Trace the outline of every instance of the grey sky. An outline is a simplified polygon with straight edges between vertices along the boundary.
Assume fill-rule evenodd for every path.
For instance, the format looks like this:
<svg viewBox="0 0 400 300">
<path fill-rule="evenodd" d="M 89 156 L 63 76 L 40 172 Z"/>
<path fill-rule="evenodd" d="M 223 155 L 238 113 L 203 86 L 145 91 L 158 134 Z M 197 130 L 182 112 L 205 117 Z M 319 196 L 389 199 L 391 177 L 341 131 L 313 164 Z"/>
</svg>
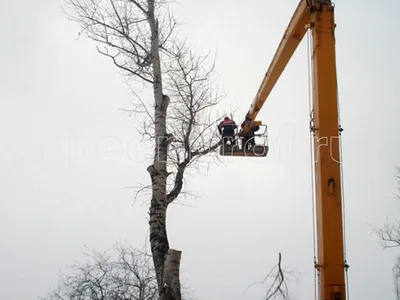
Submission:
<svg viewBox="0 0 400 300">
<path fill-rule="evenodd" d="M 146 150 L 135 130 L 133 120 L 120 112 L 118 108 L 129 108 L 129 91 L 111 62 L 98 54 L 93 43 L 83 38 L 76 40 L 78 28 L 61 13 L 61 1 L 2 1 L 0 8 L 0 26 L 3 30 L 0 51 L 0 125 L 1 129 L 0 168 L 0 300 L 34 300 L 56 284 L 58 273 L 80 256 L 85 245 L 101 250 L 109 248 L 117 239 L 141 247 L 147 239 L 146 207 L 139 202 L 133 207 L 133 190 L 125 188 L 148 182 Z M 313 299 L 313 253 L 310 167 L 309 156 L 307 50 L 305 40 L 300 46 L 259 116 L 269 127 L 271 152 L 267 159 L 224 159 L 224 164 L 210 166 L 208 173 L 196 174 L 188 178 L 189 188 L 202 196 L 194 202 L 189 199 L 183 202 L 194 207 L 175 205 L 169 209 L 168 226 L 172 247 L 183 250 L 182 265 L 183 282 L 192 286 L 198 299 L 261 299 L 263 288 L 257 286 L 243 294 L 248 285 L 261 280 L 275 263 L 280 250 L 285 263 L 296 278 L 289 284 L 294 299 Z M 400 161 L 399 83 L 400 45 L 397 38 L 400 27 L 397 13 L 400 8 L 398 0 L 368 1 L 337 1 L 336 16 L 337 60 L 343 136 L 347 253 L 349 265 L 349 286 L 351 299 L 393 299 L 391 270 L 397 250 L 383 251 L 372 233 L 370 224 L 398 216 L 400 203 L 392 198 L 395 188 L 394 165 Z M 207 1 L 183 1 L 176 14 L 186 24 L 180 31 L 199 49 L 217 51 L 217 69 L 220 81 L 228 94 L 220 109 L 239 108 L 234 117 L 242 119 L 254 96 L 298 1 L 294 0 Z"/>
</svg>

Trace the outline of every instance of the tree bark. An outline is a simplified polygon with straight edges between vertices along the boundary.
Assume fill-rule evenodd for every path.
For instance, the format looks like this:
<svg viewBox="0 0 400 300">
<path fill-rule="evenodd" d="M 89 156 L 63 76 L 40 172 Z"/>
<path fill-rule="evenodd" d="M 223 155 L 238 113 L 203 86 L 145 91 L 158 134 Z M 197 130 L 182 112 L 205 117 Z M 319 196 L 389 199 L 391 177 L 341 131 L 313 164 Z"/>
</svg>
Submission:
<svg viewBox="0 0 400 300">
<path fill-rule="evenodd" d="M 170 300 L 181 299 L 181 293 L 180 276 L 179 271 L 180 267 L 181 251 L 173 250 L 174 249 L 169 249 L 167 254 L 165 258 L 164 267 L 164 275 L 163 273 L 164 284 L 163 288 L 161 292 L 161 300 Z"/>
</svg>

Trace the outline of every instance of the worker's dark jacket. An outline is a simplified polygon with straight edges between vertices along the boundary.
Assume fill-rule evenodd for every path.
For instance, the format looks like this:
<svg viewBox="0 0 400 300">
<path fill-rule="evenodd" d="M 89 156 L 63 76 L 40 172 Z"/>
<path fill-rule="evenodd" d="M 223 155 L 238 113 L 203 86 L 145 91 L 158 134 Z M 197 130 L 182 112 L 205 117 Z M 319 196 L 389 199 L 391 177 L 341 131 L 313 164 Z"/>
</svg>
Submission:
<svg viewBox="0 0 400 300">
<path fill-rule="evenodd" d="M 227 135 L 233 135 L 234 133 L 234 131 L 237 126 L 234 121 L 230 120 L 224 120 L 218 125 L 218 129 L 220 133 L 220 134 Z"/>
</svg>

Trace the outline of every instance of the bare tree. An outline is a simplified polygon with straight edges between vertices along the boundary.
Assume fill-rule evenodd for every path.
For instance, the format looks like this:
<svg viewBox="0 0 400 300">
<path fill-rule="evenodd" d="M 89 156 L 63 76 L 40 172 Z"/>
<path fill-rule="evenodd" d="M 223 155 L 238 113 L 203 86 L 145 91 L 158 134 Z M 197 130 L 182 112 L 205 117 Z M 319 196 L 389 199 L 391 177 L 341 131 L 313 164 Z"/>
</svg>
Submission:
<svg viewBox="0 0 400 300">
<path fill-rule="evenodd" d="M 166 0 L 66 0 L 68 7 L 66 11 L 70 18 L 80 24 L 82 33 L 99 44 L 97 51 L 111 60 L 124 76 L 152 89 L 152 101 L 145 101 L 138 95 L 134 111 L 144 113 L 142 135 L 153 142 L 154 148 L 152 163 L 147 169 L 151 180 L 151 197 L 149 213 L 150 242 L 160 299 L 181 300 L 181 292 L 179 274 L 181 252 L 170 248 L 166 227 L 166 216 L 168 205 L 178 198 L 183 188 L 185 171 L 203 156 L 216 150 L 221 142 L 212 132 L 216 120 L 210 119 L 210 111 L 219 101 L 221 96 L 213 84 L 214 63 L 207 67 L 208 56 L 198 56 L 184 43 L 178 40 L 175 30 L 177 23 L 170 10 L 171 3 Z"/>
<path fill-rule="evenodd" d="M 270 271 L 264 278 L 261 282 L 257 282 L 250 285 L 245 291 L 245 292 L 249 289 L 256 284 L 266 285 L 267 289 L 266 293 L 264 297 L 265 300 L 278 299 L 289 300 L 289 292 L 288 288 L 286 274 L 288 273 L 284 269 L 282 265 L 282 256 L 279 252 L 278 262 Z"/>
<path fill-rule="evenodd" d="M 400 245 L 400 222 L 397 220 L 392 220 L 394 221 L 389 221 L 385 223 L 382 227 L 373 229 L 378 236 L 380 240 L 381 244 L 385 249 L 390 248 L 399 247 Z"/>
<path fill-rule="evenodd" d="M 270 276 L 271 275 L 273 275 L 274 279 L 267 292 L 265 298 L 267 300 L 276 298 L 289 299 L 287 284 L 284 273 L 281 263 L 282 263 L 282 257 L 280 252 L 278 262 L 264 280 Z"/>
<path fill-rule="evenodd" d="M 377 234 L 384 249 L 400 247 L 400 220 L 391 220 L 393 221 L 388 221 L 381 227 L 374 227 L 374 232 Z M 397 300 L 400 300 L 400 256 L 398 256 L 396 260 L 395 264 L 392 270 L 394 282 L 394 287 Z M 397 185 L 397 190 L 395 194 L 396 199 L 400 199 L 400 166 L 397 166 L 395 172 L 395 178 Z"/>
<path fill-rule="evenodd" d="M 71 275 L 66 275 L 62 274 L 57 288 L 48 294 L 43 300 L 158 300 L 159 298 L 156 277 L 151 261 L 151 256 L 134 248 L 117 244 L 113 249 L 112 254 L 110 251 L 102 253 L 91 250 L 86 254 L 88 258 L 88 262 L 80 264 L 76 264 L 71 267 Z"/>
</svg>

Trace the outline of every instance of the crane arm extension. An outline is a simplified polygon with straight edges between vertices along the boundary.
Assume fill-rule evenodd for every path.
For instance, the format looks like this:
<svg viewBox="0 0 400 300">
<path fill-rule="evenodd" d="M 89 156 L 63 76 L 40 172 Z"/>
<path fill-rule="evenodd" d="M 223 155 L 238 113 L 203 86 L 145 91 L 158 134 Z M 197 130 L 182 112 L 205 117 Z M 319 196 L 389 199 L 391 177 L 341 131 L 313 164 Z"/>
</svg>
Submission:
<svg viewBox="0 0 400 300">
<path fill-rule="evenodd" d="M 248 112 L 247 113 L 241 129 L 240 134 L 245 135 L 249 132 L 257 115 L 267 98 L 292 56 L 307 31 L 307 26 L 310 21 L 310 16 L 308 12 L 308 6 L 307 1 L 301 0 L 287 28 L 264 78 L 261 84 L 254 100 Z"/>
</svg>

